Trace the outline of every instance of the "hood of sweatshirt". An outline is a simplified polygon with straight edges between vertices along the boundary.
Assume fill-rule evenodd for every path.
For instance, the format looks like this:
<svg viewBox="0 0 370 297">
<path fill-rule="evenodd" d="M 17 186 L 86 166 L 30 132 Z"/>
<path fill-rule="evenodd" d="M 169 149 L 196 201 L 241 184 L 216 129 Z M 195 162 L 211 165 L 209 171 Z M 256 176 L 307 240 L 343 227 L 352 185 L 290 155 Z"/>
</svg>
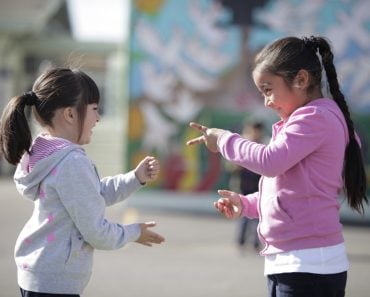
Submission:
<svg viewBox="0 0 370 297">
<path fill-rule="evenodd" d="M 23 155 L 16 169 L 14 176 L 16 187 L 20 194 L 33 201 L 38 197 L 37 194 L 39 190 L 40 183 L 50 174 L 53 174 L 53 170 L 71 151 L 78 150 L 84 153 L 84 150 L 81 146 L 61 138 L 52 137 L 46 134 L 39 134 L 33 142 L 31 149 L 30 154 L 26 153 Z"/>
</svg>

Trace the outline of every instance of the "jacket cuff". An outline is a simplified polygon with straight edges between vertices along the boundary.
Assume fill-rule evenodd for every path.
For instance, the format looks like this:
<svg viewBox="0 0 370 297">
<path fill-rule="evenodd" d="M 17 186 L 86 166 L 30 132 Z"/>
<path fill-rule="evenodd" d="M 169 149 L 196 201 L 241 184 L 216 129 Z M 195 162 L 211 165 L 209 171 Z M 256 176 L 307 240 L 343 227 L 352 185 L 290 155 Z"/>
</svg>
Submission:
<svg viewBox="0 0 370 297">
<path fill-rule="evenodd" d="M 141 231 L 140 224 L 134 223 L 136 224 L 131 224 L 125 225 L 123 226 L 124 230 L 124 235 L 126 238 L 126 243 L 133 242 L 137 240 L 140 236 L 141 235 Z"/>
<path fill-rule="evenodd" d="M 128 175 L 130 180 L 135 180 L 136 184 L 138 187 L 139 188 L 146 185 L 146 183 L 141 183 L 137 177 L 135 173 L 135 170 L 132 170 L 128 172 L 127 175 Z"/>
<path fill-rule="evenodd" d="M 218 151 L 222 153 L 222 148 L 223 148 L 230 137 L 231 136 L 236 134 L 226 130 L 218 137 L 217 141 L 217 145 Z"/>
</svg>

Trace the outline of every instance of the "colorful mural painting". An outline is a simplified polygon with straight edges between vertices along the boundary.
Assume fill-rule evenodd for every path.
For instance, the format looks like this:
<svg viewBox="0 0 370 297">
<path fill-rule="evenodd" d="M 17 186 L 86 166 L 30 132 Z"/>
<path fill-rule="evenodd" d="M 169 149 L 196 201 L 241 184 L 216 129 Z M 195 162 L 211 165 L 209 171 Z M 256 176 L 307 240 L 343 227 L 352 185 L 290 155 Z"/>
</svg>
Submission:
<svg viewBox="0 0 370 297">
<path fill-rule="evenodd" d="M 330 39 L 335 50 L 337 68 L 343 89 L 356 116 L 355 120 L 361 137 L 366 159 L 369 154 L 366 143 L 370 136 L 369 128 L 370 96 L 370 1 L 338 0 L 329 1 L 319 0 L 254 1 L 198 0 L 137 0 L 132 2 L 130 50 L 129 93 L 130 98 L 128 154 L 130 168 L 145 154 L 154 154 L 161 160 L 163 174 L 155 186 L 162 189 L 186 191 L 211 191 L 228 185 L 228 173 L 219 155 L 210 153 L 203 147 L 187 147 L 184 142 L 194 136 L 194 131 L 187 126 L 190 121 L 196 121 L 207 125 L 239 131 L 245 119 L 262 119 L 269 127 L 277 118 L 263 107 L 262 101 L 251 79 L 250 65 L 256 52 L 267 43 L 279 37 L 290 35 L 298 36 L 323 35 Z"/>
</svg>

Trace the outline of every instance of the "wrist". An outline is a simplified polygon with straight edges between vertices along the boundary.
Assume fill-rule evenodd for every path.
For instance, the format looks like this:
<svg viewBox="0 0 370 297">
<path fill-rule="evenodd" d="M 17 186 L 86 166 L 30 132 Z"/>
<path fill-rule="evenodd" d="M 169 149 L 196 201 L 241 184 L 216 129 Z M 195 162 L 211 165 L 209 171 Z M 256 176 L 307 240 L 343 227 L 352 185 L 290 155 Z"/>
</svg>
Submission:
<svg viewBox="0 0 370 297">
<path fill-rule="evenodd" d="M 141 185 L 145 185 L 146 183 L 146 181 L 142 181 L 137 172 L 138 171 L 133 172 L 135 173 L 135 176 L 137 180 L 138 180 Z"/>
<path fill-rule="evenodd" d="M 218 153 L 219 152 L 221 152 L 221 148 L 223 144 L 223 141 L 222 140 L 225 134 L 230 133 L 230 131 L 226 130 L 220 129 L 219 133 L 218 133 L 216 145 Z"/>
<path fill-rule="evenodd" d="M 244 211 L 244 206 L 242 196 L 240 193 L 238 198 L 239 198 L 240 205 L 239 218 L 243 216 L 242 215 Z"/>
</svg>

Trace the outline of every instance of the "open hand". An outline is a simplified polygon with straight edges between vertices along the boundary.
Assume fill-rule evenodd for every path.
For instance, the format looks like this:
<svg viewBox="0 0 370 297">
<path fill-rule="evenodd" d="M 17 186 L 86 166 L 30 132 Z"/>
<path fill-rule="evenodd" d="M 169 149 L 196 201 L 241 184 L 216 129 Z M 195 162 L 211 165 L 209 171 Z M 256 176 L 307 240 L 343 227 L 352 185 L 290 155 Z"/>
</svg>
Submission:
<svg viewBox="0 0 370 297">
<path fill-rule="evenodd" d="M 201 132 L 203 135 L 192 139 L 186 142 L 187 145 L 192 145 L 196 144 L 205 143 L 206 147 L 212 152 L 218 152 L 217 142 L 220 135 L 221 136 L 225 131 L 225 130 L 214 128 L 209 128 L 205 126 L 201 125 L 197 123 L 191 122 L 189 126 Z"/>
<path fill-rule="evenodd" d="M 154 244 L 158 244 L 162 243 L 165 239 L 160 235 L 154 232 L 149 230 L 149 228 L 155 227 L 156 223 L 154 222 L 145 222 L 147 223 L 142 223 L 140 224 L 141 232 L 140 236 L 136 241 L 136 242 L 146 246 L 151 247 L 153 243 Z"/>
<path fill-rule="evenodd" d="M 138 164 L 135 170 L 135 174 L 138 179 L 140 183 L 145 184 L 146 182 L 155 180 L 158 176 L 160 171 L 160 166 L 159 162 L 156 158 L 151 156 L 147 156 Z"/>
<path fill-rule="evenodd" d="M 218 190 L 218 194 L 223 198 L 218 199 L 218 201 L 214 202 L 214 205 L 217 210 L 227 218 L 232 219 L 239 218 L 241 215 L 242 210 L 242 206 L 241 199 L 239 194 L 231 191 L 225 190 Z"/>
</svg>

